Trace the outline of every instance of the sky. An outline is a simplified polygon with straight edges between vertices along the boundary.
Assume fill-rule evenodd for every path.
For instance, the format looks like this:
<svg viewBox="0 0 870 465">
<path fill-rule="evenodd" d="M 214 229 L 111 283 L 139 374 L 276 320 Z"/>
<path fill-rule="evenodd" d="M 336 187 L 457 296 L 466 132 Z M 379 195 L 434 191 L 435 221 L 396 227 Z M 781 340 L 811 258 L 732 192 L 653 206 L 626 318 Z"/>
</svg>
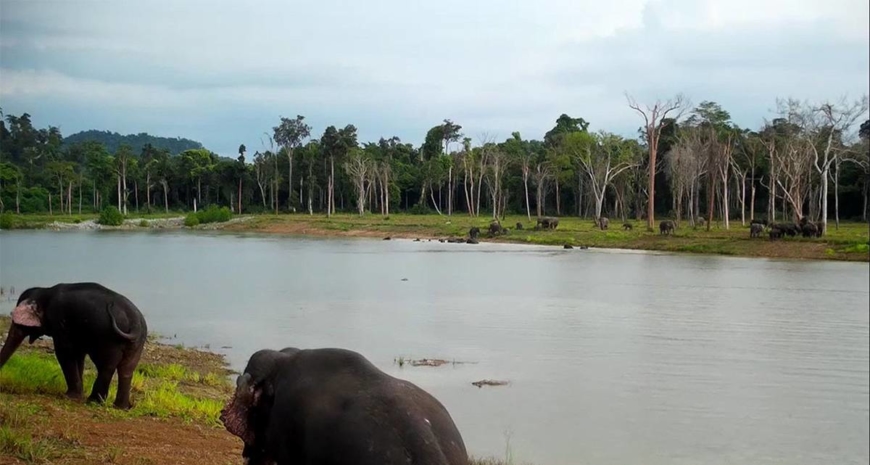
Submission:
<svg viewBox="0 0 870 465">
<path fill-rule="evenodd" d="M 361 143 L 395 136 L 419 146 L 427 130 L 447 118 L 462 126 L 462 132 L 476 143 L 486 136 L 502 141 L 518 130 L 524 138 L 542 138 L 562 112 L 591 122 L 590 130 L 606 130 L 634 138 L 642 120 L 626 104 L 626 93 L 644 105 L 683 94 L 695 105 L 706 100 L 720 103 L 740 126 L 756 127 L 773 115 L 777 97 L 817 101 L 866 95 L 870 79 L 870 11 L 867 0 L 543 0 L 520 2 L 492 0 L 422 2 L 405 0 L 315 1 L 252 0 L 247 2 L 171 0 L 132 1 L 126 0 L 0 0 L 0 106 L 5 114 L 29 113 L 37 127 L 58 126 L 65 135 L 88 129 L 192 138 L 219 154 L 232 156 L 243 142 L 250 152 L 264 149 L 265 135 L 283 117 L 305 116 L 315 138 L 328 126 L 356 125 Z"/>
</svg>

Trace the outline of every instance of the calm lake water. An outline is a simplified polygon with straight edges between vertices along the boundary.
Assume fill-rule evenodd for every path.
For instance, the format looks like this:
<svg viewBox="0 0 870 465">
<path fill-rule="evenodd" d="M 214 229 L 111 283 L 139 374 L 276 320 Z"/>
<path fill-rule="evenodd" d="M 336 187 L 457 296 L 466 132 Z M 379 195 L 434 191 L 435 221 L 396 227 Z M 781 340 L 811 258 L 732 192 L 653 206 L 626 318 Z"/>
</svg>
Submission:
<svg viewBox="0 0 870 465">
<path fill-rule="evenodd" d="M 529 246 L 345 239 L 310 239 L 218 233 L 200 234 L 182 232 L 0 231 L 0 284 L 17 288 L 75 281 L 98 281 L 127 295 L 143 309 L 152 330 L 189 345 L 207 345 L 226 354 L 235 369 L 241 370 L 252 352 L 262 348 L 339 346 L 359 351 L 388 373 L 413 381 L 439 398 L 452 414 L 472 454 L 504 456 L 508 446 L 515 460 L 544 465 L 585 464 L 868 464 L 870 376 L 868 372 L 868 320 L 870 267 L 865 263 L 811 262 L 548 248 Z M 437 367 L 397 367 L 394 357 L 434 357 L 475 363 Z M 482 379 L 508 379 L 510 386 L 476 388 L 470 383 Z M 13 304 L 4 301 L 0 309 L 8 314 Z"/>
</svg>

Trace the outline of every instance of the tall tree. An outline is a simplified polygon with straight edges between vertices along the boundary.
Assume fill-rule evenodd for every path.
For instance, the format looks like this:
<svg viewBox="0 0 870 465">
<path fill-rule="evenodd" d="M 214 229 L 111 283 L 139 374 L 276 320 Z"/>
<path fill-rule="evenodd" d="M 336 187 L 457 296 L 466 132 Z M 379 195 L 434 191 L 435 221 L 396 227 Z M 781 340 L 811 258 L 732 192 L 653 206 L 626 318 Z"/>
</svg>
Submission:
<svg viewBox="0 0 870 465">
<path fill-rule="evenodd" d="M 602 216 L 602 209 L 606 192 L 615 177 L 624 171 L 639 164 L 639 160 L 635 159 L 635 153 L 627 143 L 620 136 L 602 131 L 597 134 L 591 134 L 587 132 L 570 134 L 564 140 L 566 151 L 576 158 L 588 178 L 595 200 L 595 215 L 596 220 Z"/>
<path fill-rule="evenodd" d="M 669 114 L 672 115 L 673 120 L 678 120 L 685 108 L 687 103 L 682 95 L 678 95 L 664 102 L 658 100 L 651 106 L 646 104 L 644 109 L 631 97 L 627 95 L 628 105 L 643 117 L 644 123 L 643 130 L 648 148 L 649 160 L 648 202 L 647 210 L 648 230 L 652 232 L 654 223 L 655 177 L 657 166 L 657 156 L 660 138 L 663 126 L 663 121 L 667 119 Z"/>
<path fill-rule="evenodd" d="M 294 119 L 282 117 L 279 125 L 273 128 L 274 133 L 273 138 L 285 151 L 288 159 L 288 210 L 292 210 L 293 182 L 293 156 L 296 149 L 301 146 L 302 142 L 310 136 L 311 127 L 304 122 L 304 116 L 299 115 Z"/>
</svg>

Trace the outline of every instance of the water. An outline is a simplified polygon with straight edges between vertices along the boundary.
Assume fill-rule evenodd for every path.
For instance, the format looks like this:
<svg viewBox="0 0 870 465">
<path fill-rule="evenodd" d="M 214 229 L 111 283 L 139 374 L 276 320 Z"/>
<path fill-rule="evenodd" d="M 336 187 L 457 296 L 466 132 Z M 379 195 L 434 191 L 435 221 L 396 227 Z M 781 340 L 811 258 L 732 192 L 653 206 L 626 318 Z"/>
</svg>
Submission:
<svg viewBox="0 0 870 465">
<path fill-rule="evenodd" d="M 189 345 L 207 345 L 226 354 L 235 369 L 242 369 L 251 353 L 262 348 L 338 346 L 358 350 L 388 373 L 413 381 L 439 398 L 453 415 L 472 454 L 503 456 L 508 446 L 516 460 L 543 465 L 584 464 L 773 464 L 868 463 L 868 385 L 868 318 L 870 269 L 866 263 L 785 261 L 482 244 L 476 246 L 431 242 L 282 238 L 271 236 L 166 232 L 0 232 L 0 285 L 17 287 L 94 280 L 125 293 L 143 309 L 152 330 Z M 395 356 L 442 358 L 476 363 L 435 368 L 394 365 Z M 470 383 L 482 379 L 509 380 L 510 386 L 476 388 Z M 12 305 L 4 301 L 0 310 L 7 314 Z"/>
</svg>

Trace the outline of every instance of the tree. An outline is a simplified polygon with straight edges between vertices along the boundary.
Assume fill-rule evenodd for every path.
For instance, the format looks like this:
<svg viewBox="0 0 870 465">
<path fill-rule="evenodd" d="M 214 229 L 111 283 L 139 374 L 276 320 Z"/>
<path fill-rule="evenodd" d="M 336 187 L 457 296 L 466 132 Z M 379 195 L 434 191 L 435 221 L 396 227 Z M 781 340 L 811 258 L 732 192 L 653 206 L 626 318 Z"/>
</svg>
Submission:
<svg viewBox="0 0 870 465">
<path fill-rule="evenodd" d="M 288 210 L 292 209 L 292 200 L 293 190 L 292 186 L 293 180 L 292 174 L 293 166 L 293 156 L 296 149 L 301 146 L 303 140 L 309 137 L 311 127 L 304 122 L 304 116 L 298 114 L 295 119 L 281 117 L 281 123 L 277 126 L 273 128 L 274 134 L 273 139 L 285 150 L 288 160 Z"/>
<path fill-rule="evenodd" d="M 567 134 L 577 132 L 586 132 L 590 124 L 582 118 L 573 118 L 565 114 L 561 114 L 556 121 L 555 127 L 546 133 L 544 137 L 544 142 L 547 147 L 550 148 L 554 147 L 560 143 L 562 138 Z"/>
<path fill-rule="evenodd" d="M 580 132 L 567 135 L 564 140 L 565 150 L 576 159 L 589 180 L 595 200 L 595 216 L 596 220 L 602 216 L 602 209 L 607 188 L 611 185 L 614 178 L 624 171 L 640 163 L 634 158 L 635 154 L 620 136 L 602 131 L 597 134 L 591 134 L 587 132 Z"/>
<path fill-rule="evenodd" d="M 367 176 L 370 174 L 372 167 L 371 159 L 367 156 L 366 152 L 355 147 L 349 150 L 344 166 L 353 183 L 357 190 L 357 207 L 359 215 L 362 216 L 365 211 L 365 201 Z"/>
<path fill-rule="evenodd" d="M 115 173 L 118 178 L 118 208 L 123 215 L 127 215 L 128 194 L 127 183 L 127 170 L 133 154 L 131 147 L 123 143 L 115 154 Z"/>
<path fill-rule="evenodd" d="M 664 102 L 657 100 L 652 106 L 646 105 L 645 110 L 640 108 L 639 104 L 631 97 L 626 95 L 629 107 L 635 110 L 643 117 L 644 123 L 643 130 L 648 149 L 649 159 L 648 204 L 647 210 L 648 230 L 652 231 L 654 223 L 655 176 L 659 141 L 663 126 L 663 122 L 669 114 L 673 114 L 673 119 L 678 121 L 687 104 L 683 96 L 680 94 Z"/>
<path fill-rule="evenodd" d="M 238 204 L 237 211 L 240 215 L 242 212 L 242 200 L 243 178 L 246 171 L 245 159 L 246 147 L 244 144 L 240 144 L 238 151 L 239 155 L 237 159 L 239 166 L 237 170 L 238 174 Z"/>
<path fill-rule="evenodd" d="M 846 134 L 860 117 L 868 111 L 868 98 L 865 94 L 860 100 L 849 103 L 844 96 L 838 103 L 832 103 L 827 101 L 817 105 L 806 105 L 802 110 L 800 115 L 806 134 L 815 139 L 807 142 L 813 153 L 814 165 L 821 177 L 822 189 L 822 222 L 822 235 L 826 234 L 828 214 L 828 181 L 831 165 L 837 163 L 839 151 L 834 136 Z"/>
<path fill-rule="evenodd" d="M 180 158 L 182 166 L 185 172 L 189 174 L 190 179 L 195 180 L 197 193 L 196 201 L 200 206 L 202 203 L 202 179 L 212 172 L 214 165 L 214 161 L 211 153 L 206 149 L 190 149 L 181 153 Z"/>
<path fill-rule="evenodd" d="M 530 207 L 530 202 L 528 184 L 531 171 L 531 166 L 533 155 L 528 143 L 522 140 L 519 132 L 513 132 L 511 138 L 504 143 L 505 150 L 512 160 L 514 164 L 520 167 L 524 191 L 525 204 L 527 215 L 527 219 L 531 222 Z"/>
</svg>

